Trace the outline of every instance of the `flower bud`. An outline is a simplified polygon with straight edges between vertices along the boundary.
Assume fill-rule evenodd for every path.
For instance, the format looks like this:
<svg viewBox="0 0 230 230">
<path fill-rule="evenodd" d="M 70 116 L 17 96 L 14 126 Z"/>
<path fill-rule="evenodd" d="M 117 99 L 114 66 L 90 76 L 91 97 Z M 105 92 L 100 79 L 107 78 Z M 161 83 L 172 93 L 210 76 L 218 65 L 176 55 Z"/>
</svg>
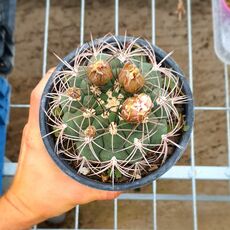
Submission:
<svg viewBox="0 0 230 230">
<path fill-rule="evenodd" d="M 145 120 L 145 119 L 151 111 L 153 104 L 150 97 L 147 95 L 143 93 L 140 94 L 133 97 L 127 98 L 124 102 L 121 108 L 121 116 L 125 121 L 132 122 L 141 122 Z"/>
<path fill-rule="evenodd" d="M 88 126 L 85 130 L 84 132 L 85 136 L 90 137 L 95 137 L 96 135 L 96 128 L 93 126 Z"/>
<path fill-rule="evenodd" d="M 145 80 L 143 76 L 141 75 L 140 71 L 134 64 L 130 63 L 126 63 L 120 72 L 118 77 L 119 81 L 119 82 L 126 92 L 132 93 L 136 93 L 137 92 L 144 86 Z"/>
<path fill-rule="evenodd" d="M 78 100 L 78 102 L 81 98 L 81 90 L 79 88 L 75 87 L 71 87 L 69 88 L 65 91 L 65 95 L 66 95 L 71 98 L 75 100 Z"/>
<path fill-rule="evenodd" d="M 102 60 L 99 60 L 89 65 L 87 70 L 89 81 L 93 84 L 97 86 L 102 86 L 109 82 L 112 78 L 113 76 L 111 68 L 108 62 L 106 62 Z"/>
</svg>

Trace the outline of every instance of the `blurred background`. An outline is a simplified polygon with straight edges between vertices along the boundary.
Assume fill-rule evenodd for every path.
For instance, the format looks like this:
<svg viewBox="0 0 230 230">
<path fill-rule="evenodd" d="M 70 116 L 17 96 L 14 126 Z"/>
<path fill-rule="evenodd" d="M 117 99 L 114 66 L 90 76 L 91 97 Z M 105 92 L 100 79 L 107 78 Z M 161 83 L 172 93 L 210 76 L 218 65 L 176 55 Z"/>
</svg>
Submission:
<svg viewBox="0 0 230 230">
<path fill-rule="evenodd" d="M 174 50 L 173 58 L 180 66 L 188 78 L 189 68 L 192 67 L 195 106 L 225 107 L 225 88 L 224 65 L 215 55 L 213 44 L 212 14 L 211 1 L 191 0 L 192 48 L 192 66 L 189 66 L 188 45 L 188 39 L 187 2 L 184 0 L 185 14 L 180 21 L 176 12 L 178 4 L 178 0 L 155 0 L 155 24 L 156 44 L 167 52 Z M 26 0 L 17 0 L 15 35 L 15 45 L 16 51 L 14 68 L 8 79 L 12 87 L 11 104 L 28 104 L 31 91 L 42 77 L 46 1 Z M 196 166 L 227 166 L 228 162 L 227 129 L 226 110 L 205 111 L 197 109 L 194 132 L 195 162 Z M 50 3 L 48 37 L 48 49 L 55 52 L 61 57 L 65 56 L 80 44 L 81 0 L 67 0 L 63 1 L 51 0 Z M 140 36 L 152 41 L 152 0 L 119 0 L 119 34 L 124 35 L 125 31 L 132 36 Z M 82 35 L 85 41 L 90 40 L 90 32 L 96 38 L 104 35 L 109 32 L 115 33 L 115 7 L 114 0 L 85 0 L 84 21 L 84 30 Z M 157 229 L 164 230 L 189 230 L 194 228 L 193 205 L 192 200 L 188 201 L 158 200 L 156 204 L 157 214 Z M 153 218 L 153 200 L 118 200 L 117 207 L 117 229 L 153 229 L 154 225 Z M 230 225 L 230 206 L 229 202 L 203 201 L 197 200 L 197 217 L 199 229 L 206 230 L 228 230 Z M 79 229 L 114 229 L 114 201 L 102 201 L 80 206 L 79 211 Z M 10 113 L 10 121 L 8 128 L 6 150 L 6 157 L 13 162 L 17 162 L 19 152 L 22 129 L 27 121 L 28 113 L 28 108 L 16 108 L 12 107 Z M 220 195 L 229 196 L 229 181 L 225 180 L 196 180 L 196 195 Z M 159 179 L 157 183 L 157 194 L 192 194 L 192 180 L 163 180 Z M 65 222 L 56 224 L 45 222 L 38 225 L 39 228 L 75 228 L 75 209 L 66 214 Z M 190 166 L 191 162 L 190 146 L 177 165 Z M 47 70 L 59 62 L 50 51 L 47 52 Z M 139 194 L 152 194 L 152 184 L 137 190 L 128 192 Z"/>
</svg>

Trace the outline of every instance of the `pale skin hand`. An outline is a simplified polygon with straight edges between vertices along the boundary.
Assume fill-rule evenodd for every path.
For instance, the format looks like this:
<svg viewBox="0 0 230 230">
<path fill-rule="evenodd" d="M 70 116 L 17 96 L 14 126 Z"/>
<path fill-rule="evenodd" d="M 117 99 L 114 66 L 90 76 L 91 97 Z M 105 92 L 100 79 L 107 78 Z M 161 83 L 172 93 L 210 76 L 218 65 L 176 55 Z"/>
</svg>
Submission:
<svg viewBox="0 0 230 230">
<path fill-rule="evenodd" d="M 119 192 L 113 192 L 97 190 L 83 185 L 75 181 L 60 170 L 55 164 L 48 154 L 43 143 L 40 133 L 39 126 L 39 107 L 41 95 L 48 78 L 54 69 L 51 69 L 36 87 L 33 91 L 31 95 L 29 117 L 28 122 L 23 131 L 18 168 L 12 185 L 8 191 L 0 200 L 0 228 L 5 230 L 22 229 L 26 229 L 37 223 L 49 218 L 63 213 L 69 210 L 78 204 L 84 204 L 96 200 L 102 200 L 113 199 L 119 195 Z"/>
</svg>

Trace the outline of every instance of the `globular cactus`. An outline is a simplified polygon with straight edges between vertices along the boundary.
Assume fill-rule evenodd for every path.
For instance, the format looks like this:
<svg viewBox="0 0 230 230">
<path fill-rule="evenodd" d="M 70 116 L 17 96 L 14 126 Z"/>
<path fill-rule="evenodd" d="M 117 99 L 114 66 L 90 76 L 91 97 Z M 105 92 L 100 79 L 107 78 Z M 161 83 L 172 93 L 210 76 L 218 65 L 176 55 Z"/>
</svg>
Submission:
<svg viewBox="0 0 230 230">
<path fill-rule="evenodd" d="M 182 86 L 176 74 L 163 65 L 163 60 L 157 63 L 153 48 L 149 46 L 140 46 L 135 38 L 122 43 L 114 37 L 115 42 L 110 44 L 108 36 L 102 39 L 93 42 L 86 48 L 79 48 L 74 59 L 70 64 L 63 61 L 65 68 L 61 71 L 55 72 L 53 91 L 46 96 L 50 99 L 49 108 L 46 112 L 51 130 L 50 134 L 54 135 L 57 154 L 75 168 L 76 172 L 104 182 L 118 182 L 139 179 L 161 166 L 172 152 L 172 148 L 179 147 L 177 136 L 181 135 L 184 123 L 183 108 L 182 104 L 187 102 L 188 98 L 181 90 Z"/>
</svg>

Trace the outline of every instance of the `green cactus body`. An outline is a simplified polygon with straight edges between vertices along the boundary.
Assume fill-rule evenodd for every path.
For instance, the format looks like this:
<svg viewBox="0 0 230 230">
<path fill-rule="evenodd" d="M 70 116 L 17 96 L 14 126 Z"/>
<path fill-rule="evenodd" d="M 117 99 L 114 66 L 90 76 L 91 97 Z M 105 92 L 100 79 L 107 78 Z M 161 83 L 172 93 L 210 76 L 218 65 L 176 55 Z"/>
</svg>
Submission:
<svg viewBox="0 0 230 230">
<path fill-rule="evenodd" d="M 82 79 L 82 80 L 80 84 L 80 88 L 83 94 L 88 95 L 89 91 L 89 84 L 86 79 Z"/>
<path fill-rule="evenodd" d="M 119 125 L 119 129 L 122 130 L 123 133 L 126 138 L 135 128 L 135 125 L 131 123 L 127 123 L 127 122 L 123 120 L 121 121 L 120 121 Z"/>
<path fill-rule="evenodd" d="M 105 108 L 103 106 L 103 104 L 102 106 L 99 102 L 95 108 L 95 112 L 97 116 L 100 115 L 104 112 Z"/>
<path fill-rule="evenodd" d="M 81 87 L 81 83 L 82 81 L 85 77 L 85 75 L 81 76 L 73 76 L 66 79 L 66 84 L 67 82 L 68 87 L 76 87 L 80 88 Z"/>
<path fill-rule="evenodd" d="M 130 157 L 130 160 L 132 163 L 137 162 L 137 161 L 142 159 L 145 154 L 146 150 L 143 147 L 150 142 L 148 138 L 144 136 L 142 132 L 138 132 L 136 131 L 127 137 L 127 141 L 124 146 L 125 146 L 126 150 L 126 151 Z"/>
<path fill-rule="evenodd" d="M 161 119 L 163 120 L 160 120 L 159 125 L 155 126 L 155 129 L 152 130 L 152 135 L 150 134 L 151 135 L 150 140 L 152 144 L 161 144 L 162 139 L 162 135 L 163 135 L 167 134 L 168 130 L 168 125 L 166 120 L 165 119 Z"/>
<path fill-rule="evenodd" d="M 84 117 L 83 112 L 77 112 L 75 113 L 77 117 L 75 120 L 79 125 L 81 128 L 81 129 L 85 129 L 90 125 L 92 124 L 94 119 L 91 117 Z"/>
<path fill-rule="evenodd" d="M 95 98 L 94 95 L 85 95 L 83 99 L 83 100 L 82 104 L 86 107 L 88 108 L 92 108 L 95 109 L 98 105 L 98 103 Z"/>
<path fill-rule="evenodd" d="M 116 149 L 114 150 L 115 152 L 110 151 L 112 150 L 102 150 L 100 153 L 100 159 L 103 161 L 108 161 L 112 159 L 114 157 L 116 157 L 117 160 L 125 160 L 128 156 L 128 155 L 125 151 L 117 152 L 116 152 L 117 150 Z"/>
<path fill-rule="evenodd" d="M 80 61 L 76 61 L 76 71 L 72 70 L 73 74 L 65 74 L 61 73 L 56 77 L 57 83 L 51 95 L 55 95 L 51 101 L 49 112 L 50 121 L 59 123 L 52 128 L 55 138 L 64 141 L 59 144 L 59 148 L 67 147 L 61 152 L 70 151 L 69 149 L 74 149 L 74 154 L 82 157 L 92 165 L 95 169 L 90 171 L 98 176 L 111 171 L 112 168 L 120 173 L 122 177 L 127 177 L 134 178 L 137 174 L 137 163 L 144 162 L 147 164 L 138 170 L 145 170 L 145 174 L 154 162 L 154 147 L 160 147 L 168 143 L 166 138 L 172 134 L 176 134 L 179 129 L 180 117 L 175 104 L 183 104 L 183 100 L 177 102 L 183 95 L 180 89 L 179 82 L 174 74 L 162 67 L 158 66 L 154 56 L 148 49 L 145 53 L 140 46 L 133 43 L 131 49 L 129 43 L 119 44 L 110 48 L 106 42 L 103 50 L 103 45 L 94 47 L 91 53 L 90 49 L 82 51 Z M 73 147 L 68 146 L 73 142 Z M 168 130 L 170 122 L 170 132 Z M 149 164 L 147 159 L 151 159 Z M 176 100 L 176 103 L 171 103 Z"/>
<path fill-rule="evenodd" d="M 66 129 L 65 127 L 64 132 L 67 136 L 68 135 L 76 137 L 79 135 L 80 128 L 78 123 L 75 123 L 78 121 L 76 120 L 77 116 L 75 112 L 75 114 L 69 112 L 65 112 L 62 119 L 64 125 L 66 125 Z"/>
<path fill-rule="evenodd" d="M 103 129 L 103 130 L 107 128 L 108 128 L 109 122 L 107 121 L 109 120 L 104 118 L 100 115 L 98 116 L 94 119 L 94 120 L 92 124 L 95 128 L 96 126 L 96 129 Z"/>
<path fill-rule="evenodd" d="M 154 70 L 153 65 L 152 65 L 148 63 L 142 63 L 141 65 L 141 69 L 143 74 L 145 77 L 146 82 L 146 86 L 149 86 L 145 88 L 149 91 L 152 91 L 149 89 L 156 88 L 160 88 L 162 85 L 162 79 L 160 71 Z"/>
<path fill-rule="evenodd" d="M 143 55 L 139 56 L 135 56 L 131 58 L 131 62 L 137 66 L 138 68 L 142 69 L 142 67 L 144 63 L 148 63 L 146 57 L 147 56 L 141 56 Z"/>
<path fill-rule="evenodd" d="M 81 108 L 82 105 L 80 101 L 75 100 L 71 100 L 68 96 L 63 95 L 62 97 L 61 95 L 60 105 L 62 109 L 62 111 L 63 113 L 68 112 L 75 112 L 80 108 Z"/>
<path fill-rule="evenodd" d="M 113 135 L 109 133 L 106 133 L 103 137 L 104 142 L 105 144 L 105 148 L 108 149 L 118 149 L 122 148 L 122 144 L 124 141 L 125 140 L 121 137 L 123 134 L 118 132 L 117 134 Z"/>
<path fill-rule="evenodd" d="M 99 160 L 99 155 L 100 153 L 103 149 L 103 140 L 98 138 L 98 139 L 93 140 L 88 143 L 86 143 L 82 140 L 83 141 L 77 141 L 76 144 L 77 150 L 79 151 L 80 155 L 85 157 L 86 159 L 94 161 Z"/>
<path fill-rule="evenodd" d="M 68 79 L 67 78 L 67 83 L 69 86 L 70 87 L 76 87 L 80 88 L 82 80 L 83 80 L 83 77 L 72 77 Z"/>
</svg>

